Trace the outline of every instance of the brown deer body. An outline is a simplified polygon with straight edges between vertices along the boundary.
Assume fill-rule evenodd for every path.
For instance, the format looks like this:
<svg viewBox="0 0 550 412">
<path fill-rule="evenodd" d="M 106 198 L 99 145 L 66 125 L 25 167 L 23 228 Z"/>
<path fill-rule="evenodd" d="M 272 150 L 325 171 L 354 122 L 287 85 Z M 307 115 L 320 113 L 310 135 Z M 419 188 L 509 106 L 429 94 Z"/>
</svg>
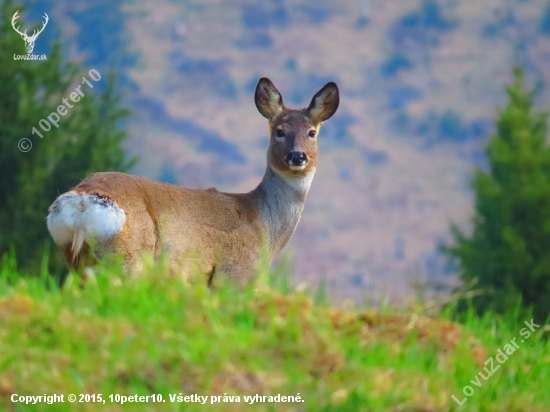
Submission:
<svg viewBox="0 0 550 412">
<path fill-rule="evenodd" d="M 64 254 L 69 266 L 79 269 L 94 263 L 96 258 L 109 254 L 123 255 L 125 271 L 136 274 L 142 269 L 144 252 L 156 257 L 165 252 L 169 257 L 172 271 L 186 276 L 191 271 L 201 272 L 210 283 L 214 274 L 222 273 L 244 285 L 252 279 L 263 253 L 267 253 L 270 260 L 284 247 L 297 226 L 316 167 L 317 159 L 317 136 L 321 123 L 331 117 L 338 107 L 339 95 L 337 85 L 329 82 L 314 97 L 307 109 L 286 109 L 279 93 L 269 79 L 261 78 L 256 89 L 255 101 L 260 113 L 269 120 L 270 136 L 266 172 L 259 186 L 248 193 L 236 194 L 219 192 L 215 189 L 200 190 L 188 189 L 122 173 L 95 173 L 70 191 L 60 196 L 50 207 L 47 222 L 51 235 Z"/>
</svg>

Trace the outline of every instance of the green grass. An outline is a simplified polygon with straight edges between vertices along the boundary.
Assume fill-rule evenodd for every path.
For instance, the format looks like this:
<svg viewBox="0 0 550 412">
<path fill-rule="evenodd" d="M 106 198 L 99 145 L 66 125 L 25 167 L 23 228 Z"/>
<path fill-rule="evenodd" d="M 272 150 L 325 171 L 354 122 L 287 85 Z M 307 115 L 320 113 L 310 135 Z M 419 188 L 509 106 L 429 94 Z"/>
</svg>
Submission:
<svg viewBox="0 0 550 412">
<path fill-rule="evenodd" d="M 45 272 L 38 278 L 18 276 L 10 259 L 5 259 L 0 271 L 0 411 L 121 411 L 182 410 L 205 411 L 550 411 L 550 352 L 543 326 L 519 347 L 492 377 L 477 387 L 468 382 L 484 367 L 483 362 L 520 333 L 524 319 L 468 316 L 463 325 L 451 322 L 444 313 L 435 319 L 396 309 L 337 309 L 318 303 L 306 292 L 289 291 L 287 282 L 279 282 L 283 287 L 258 287 L 238 290 L 229 285 L 221 285 L 213 292 L 200 283 L 186 284 L 177 279 L 168 278 L 159 267 L 136 279 L 127 279 L 115 268 L 98 268 L 94 279 L 82 289 L 71 276 L 60 290 Z M 239 396 L 241 402 L 206 404 L 170 402 L 169 394 Z M 13 393 L 20 395 L 65 394 L 65 403 L 26 405 L 9 401 Z M 243 396 L 257 394 L 295 396 L 299 393 L 304 402 L 246 404 Z M 110 401 L 109 394 L 132 395 L 161 394 L 166 402 L 117 404 Z M 67 394 L 101 394 L 106 403 L 68 403 Z M 461 408 L 450 397 L 463 399 L 462 388 L 467 384 L 474 387 L 474 393 Z"/>
</svg>

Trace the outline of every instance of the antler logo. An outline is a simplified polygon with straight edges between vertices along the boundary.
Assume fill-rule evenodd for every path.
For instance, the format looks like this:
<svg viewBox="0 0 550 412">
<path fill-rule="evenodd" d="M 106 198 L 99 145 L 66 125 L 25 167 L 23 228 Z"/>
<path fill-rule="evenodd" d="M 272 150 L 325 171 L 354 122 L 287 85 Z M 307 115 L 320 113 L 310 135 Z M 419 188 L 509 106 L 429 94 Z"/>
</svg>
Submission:
<svg viewBox="0 0 550 412">
<path fill-rule="evenodd" d="M 12 18 L 12 21 L 11 21 L 13 29 L 18 33 L 19 33 L 25 42 L 25 46 L 26 48 L 27 54 L 31 54 L 34 48 L 36 39 L 46 26 L 49 20 L 48 14 L 44 13 L 44 20 L 42 28 L 39 30 L 34 30 L 31 36 L 27 35 L 27 29 L 22 33 L 16 25 L 16 21 L 18 17 L 18 11 L 16 11 Z"/>
</svg>

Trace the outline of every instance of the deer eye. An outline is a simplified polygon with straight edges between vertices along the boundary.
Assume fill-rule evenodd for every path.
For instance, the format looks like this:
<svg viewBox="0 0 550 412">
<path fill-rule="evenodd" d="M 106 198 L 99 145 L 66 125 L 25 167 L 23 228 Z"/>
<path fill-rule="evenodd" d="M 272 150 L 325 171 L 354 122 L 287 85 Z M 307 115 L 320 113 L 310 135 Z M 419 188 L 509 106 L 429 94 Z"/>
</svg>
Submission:
<svg viewBox="0 0 550 412">
<path fill-rule="evenodd" d="M 316 136 L 316 132 L 315 130 L 311 130 L 308 132 L 308 136 L 311 138 L 314 138 Z"/>
<path fill-rule="evenodd" d="M 276 132 L 276 137 L 282 138 L 285 137 L 285 133 L 284 130 L 280 129 L 277 129 Z"/>
</svg>

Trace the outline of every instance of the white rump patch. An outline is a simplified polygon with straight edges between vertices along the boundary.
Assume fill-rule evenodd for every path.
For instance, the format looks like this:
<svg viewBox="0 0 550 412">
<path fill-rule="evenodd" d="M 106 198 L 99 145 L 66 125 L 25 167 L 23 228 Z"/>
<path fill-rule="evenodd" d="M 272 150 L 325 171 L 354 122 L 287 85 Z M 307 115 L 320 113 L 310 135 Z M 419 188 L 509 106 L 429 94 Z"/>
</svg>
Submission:
<svg viewBox="0 0 550 412">
<path fill-rule="evenodd" d="M 71 191 L 62 195 L 50 206 L 47 221 L 48 229 L 56 244 L 63 246 L 72 243 L 73 258 L 78 254 L 84 242 L 91 244 L 96 241 L 108 239 L 116 235 L 122 230 L 126 217 L 124 211 L 111 200 L 92 193 L 80 193 Z"/>
</svg>

